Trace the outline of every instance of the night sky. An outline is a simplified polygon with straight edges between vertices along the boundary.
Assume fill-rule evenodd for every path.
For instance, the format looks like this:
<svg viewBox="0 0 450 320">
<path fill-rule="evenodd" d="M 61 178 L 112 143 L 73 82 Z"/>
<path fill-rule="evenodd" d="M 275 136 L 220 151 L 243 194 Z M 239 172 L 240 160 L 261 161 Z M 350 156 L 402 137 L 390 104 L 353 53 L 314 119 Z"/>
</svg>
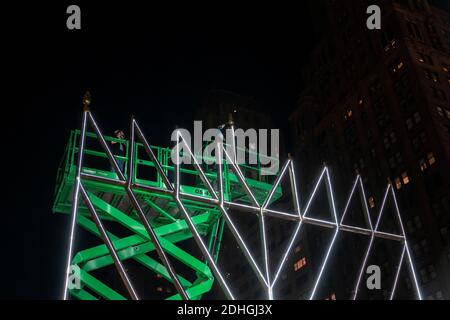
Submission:
<svg viewBox="0 0 450 320">
<path fill-rule="evenodd" d="M 222 2 L 183 5 L 175 3 L 165 6 L 158 5 L 144 6 L 125 2 L 121 5 L 105 2 L 97 8 L 90 3 L 77 1 L 82 11 L 82 31 L 71 31 L 66 28 L 66 7 L 73 3 L 18 5 L 3 10 L 2 49 L 4 54 L 2 73 L 6 83 L 2 101 L 4 132 L 7 143 L 3 147 L 2 160 L 7 192 L 3 193 L 2 246 L 0 298 L 54 299 L 60 297 L 69 226 L 68 216 L 52 214 L 51 209 L 57 168 L 63 154 L 71 129 L 79 128 L 82 114 L 81 99 L 84 92 L 89 89 L 92 94 L 92 111 L 104 132 L 110 133 L 117 128 L 128 128 L 129 117 L 134 114 L 153 144 L 168 145 L 171 132 L 176 125 L 187 126 L 194 121 L 193 111 L 200 105 L 210 89 L 223 89 L 255 97 L 275 120 L 280 128 L 287 133 L 287 116 L 292 109 L 301 90 L 300 71 L 313 44 L 307 9 L 292 5 L 285 6 L 256 2 L 249 4 Z"/>
</svg>

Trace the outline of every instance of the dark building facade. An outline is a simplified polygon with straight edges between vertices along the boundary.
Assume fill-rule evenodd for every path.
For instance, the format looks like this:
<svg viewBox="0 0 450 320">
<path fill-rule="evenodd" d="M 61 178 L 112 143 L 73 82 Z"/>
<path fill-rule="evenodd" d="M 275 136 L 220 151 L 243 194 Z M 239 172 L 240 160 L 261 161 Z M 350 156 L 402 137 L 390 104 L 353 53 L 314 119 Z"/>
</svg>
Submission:
<svg viewBox="0 0 450 320">
<path fill-rule="evenodd" d="M 311 1 L 312 12 L 322 12 L 314 28 L 319 41 L 303 74 L 307 86 L 300 96 L 297 109 L 290 115 L 290 122 L 295 141 L 295 156 L 299 165 L 302 187 L 309 191 L 324 162 L 330 167 L 337 199 L 345 199 L 356 172 L 362 175 L 373 222 L 379 209 L 388 181 L 394 185 L 423 295 L 427 299 L 450 299 L 450 259 L 449 238 L 450 214 L 450 14 L 430 5 L 427 0 L 371 1 Z M 382 11 L 382 30 L 366 29 L 366 8 L 372 4 L 378 4 Z M 338 299 L 347 298 L 351 292 L 340 281 L 335 282 Z M 405 272 L 400 286 L 405 293 L 412 286 Z M 383 271 L 392 274 L 392 267 L 380 265 Z M 380 299 L 389 296 L 388 288 L 381 292 Z"/>
</svg>

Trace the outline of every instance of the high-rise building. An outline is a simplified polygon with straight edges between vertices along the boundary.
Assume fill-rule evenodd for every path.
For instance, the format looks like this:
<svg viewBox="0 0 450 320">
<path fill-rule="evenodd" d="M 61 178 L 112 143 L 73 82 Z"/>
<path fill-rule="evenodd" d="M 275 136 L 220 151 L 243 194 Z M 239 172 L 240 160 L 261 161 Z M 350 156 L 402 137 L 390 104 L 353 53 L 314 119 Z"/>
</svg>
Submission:
<svg viewBox="0 0 450 320">
<path fill-rule="evenodd" d="M 450 17 L 449 13 L 431 5 L 428 0 L 378 1 L 310 1 L 312 10 L 321 12 L 320 18 L 312 22 L 318 41 L 303 75 L 307 86 L 301 94 L 296 110 L 290 116 L 292 133 L 295 137 L 295 156 L 300 165 L 303 188 L 310 190 L 323 162 L 330 167 L 338 199 L 345 199 L 356 173 L 362 176 L 370 209 L 374 220 L 383 199 L 382 194 L 389 180 L 395 188 L 424 298 L 431 299 L 450 299 L 450 255 L 449 240 L 450 212 Z M 382 30 L 370 30 L 366 27 L 367 7 L 373 4 L 379 5 L 382 13 Z M 336 281 L 337 298 L 348 298 L 351 289 Z M 401 285 L 406 293 L 411 285 L 407 277 L 401 277 Z M 382 271 L 392 274 L 392 267 L 381 265 Z M 389 288 L 383 288 L 380 298 L 387 297 Z"/>
</svg>

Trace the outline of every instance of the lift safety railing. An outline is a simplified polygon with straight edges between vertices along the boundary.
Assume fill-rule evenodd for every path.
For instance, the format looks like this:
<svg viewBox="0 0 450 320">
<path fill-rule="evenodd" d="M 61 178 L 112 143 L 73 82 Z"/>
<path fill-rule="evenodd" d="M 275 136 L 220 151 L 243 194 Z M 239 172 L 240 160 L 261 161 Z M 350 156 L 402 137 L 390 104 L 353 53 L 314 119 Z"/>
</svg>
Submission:
<svg viewBox="0 0 450 320">
<path fill-rule="evenodd" d="M 79 145 L 72 150 L 69 162 L 74 163 L 77 156 L 77 170 L 73 195 L 72 220 L 64 297 L 67 298 L 67 281 L 72 253 L 79 195 L 80 193 L 100 231 L 103 227 L 95 209 L 92 205 L 83 184 L 89 181 L 95 181 L 124 188 L 152 240 L 178 291 L 183 298 L 190 298 L 179 281 L 152 228 L 142 213 L 142 209 L 134 194 L 140 191 L 169 197 L 175 203 L 194 238 L 214 276 L 228 298 L 233 299 L 237 298 L 234 294 L 209 250 L 213 245 L 215 239 L 210 239 L 207 245 L 201 237 L 197 226 L 187 208 L 186 201 L 198 202 L 215 208 L 219 211 L 224 222 L 216 226 L 219 230 L 226 224 L 267 294 L 268 299 L 274 299 L 273 289 L 285 265 L 287 257 L 300 233 L 303 225 L 309 224 L 335 230 L 327 249 L 309 298 L 314 300 L 316 292 L 333 251 L 335 242 L 340 232 L 347 232 L 369 236 L 371 240 L 367 248 L 357 276 L 353 299 L 357 298 L 362 272 L 372 251 L 373 239 L 377 238 L 400 242 L 403 248 L 391 292 L 391 300 L 395 295 L 400 267 L 405 259 L 412 279 L 417 299 L 422 299 L 393 187 L 388 183 L 375 225 L 365 228 L 343 224 L 343 220 L 349 203 L 358 191 L 364 199 L 363 203 L 367 206 L 361 176 L 357 176 L 343 213 L 338 215 L 328 168 L 324 167 L 304 208 L 300 208 L 296 176 L 292 159 L 288 159 L 280 171 L 273 185 L 268 188 L 264 198 L 257 199 L 253 188 L 247 183 L 251 180 L 245 178 L 239 165 L 234 162 L 231 156 L 219 141 L 218 149 L 221 154 L 218 158 L 225 159 L 224 163 L 217 165 L 217 173 L 204 172 L 191 150 L 187 151 L 193 162 L 194 170 L 183 170 L 180 164 L 169 165 L 169 149 L 162 149 L 149 144 L 134 117 L 131 122 L 130 141 L 120 140 L 103 136 L 90 111 L 86 109 L 83 116 L 82 130 L 72 135 L 72 146 Z M 269 272 L 270 254 L 267 249 L 266 217 L 273 217 L 296 222 L 296 227 L 273 275 Z M 229 209 L 237 210 L 259 216 L 264 265 L 257 264 L 250 249 L 246 244 L 228 213 Z M 327 187 L 328 202 L 332 216 L 331 220 L 313 218 L 310 210 L 312 201 L 316 200 L 318 187 L 323 184 Z M 268 208 L 278 195 L 281 181 L 285 176 L 290 183 L 294 212 L 285 212 Z M 395 205 L 396 219 L 401 228 L 399 235 L 378 230 L 380 220 L 385 210 L 385 203 L 388 198 L 392 198 Z M 106 157 L 114 168 L 115 173 L 91 171 L 82 164 L 84 154 Z M 207 193 L 198 194 L 187 191 L 180 183 L 181 173 L 195 174 L 200 178 Z M 145 183 L 136 178 L 137 162 L 156 168 L 158 179 Z M 229 188 L 231 175 L 247 195 L 247 203 L 233 201 Z M 120 259 L 113 260 L 131 297 L 137 299 L 138 297 L 121 265 Z M 127 156 L 120 157 L 112 154 L 107 141 L 115 141 L 125 144 L 127 151 Z M 86 137 L 98 139 L 104 149 L 104 153 L 84 148 Z M 137 158 L 135 150 L 140 147 L 144 148 L 150 161 Z M 111 254 L 114 258 L 114 248 L 110 244 L 106 233 L 100 232 Z M 127 169 L 122 172 L 117 164 L 117 160 L 125 161 Z M 85 131 L 88 121 L 96 131 L 94 135 Z M 182 142 L 185 138 L 178 132 L 177 137 L 178 142 Z M 218 186 L 213 187 L 209 179 L 216 179 Z M 371 221 L 368 211 L 364 210 L 367 220 Z M 173 173 L 173 181 L 167 177 L 169 173 Z M 224 175 L 225 168 L 231 171 Z M 178 149 L 176 155 L 181 155 Z"/>
</svg>

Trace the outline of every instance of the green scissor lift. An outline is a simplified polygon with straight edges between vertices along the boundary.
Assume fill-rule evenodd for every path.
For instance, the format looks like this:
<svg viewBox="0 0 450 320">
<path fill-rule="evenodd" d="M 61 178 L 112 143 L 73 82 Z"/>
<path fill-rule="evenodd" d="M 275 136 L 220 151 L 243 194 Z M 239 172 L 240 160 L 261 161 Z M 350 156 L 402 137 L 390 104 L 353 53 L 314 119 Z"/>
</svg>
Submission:
<svg viewBox="0 0 450 320">
<path fill-rule="evenodd" d="M 172 278 L 163 264 L 151 257 L 148 253 L 154 251 L 155 247 L 129 200 L 123 187 L 103 180 L 83 179 L 83 184 L 101 220 L 117 223 L 129 230 L 132 234 L 123 238 L 107 231 L 120 260 L 132 259 L 171 283 Z M 191 254 L 180 247 L 179 243 L 192 238 L 192 234 L 171 196 L 144 190 L 135 190 L 135 194 L 161 244 L 164 251 L 187 267 L 195 271 L 196 279 L 190 281 L 178 274 L 181 284 L 191 299 L 199 299 L 212 288 L 214 277 L 206 261 Z M 76 252 L 72 259 L 72 265 L 79 267 L 81 288 L 69 289 L 70 295 L 77 299 L 127 299 L 111 287 L 93 275 L 93 271 L 113 265 L 113 259 L 105 243 Z M 72 130 L 63 158 L 58 170 L 53 209 L 55 213 L 71 214 L 73 202 L 73 191 L 76 180 L 78 151 L 80 142 L 80 130 Z M 218 258 L 224 225 L 224 221 L 221 217 L 221 212 L 214 206 L 203 202 L 191 200 L 183 200 L 200 235 L 207 239 L 208 249 L 216 262 Z M 107 167 L 99 164 L 107 162 L 107 154 L 102 150 L 90 146 L 90 142 L 97 141 L 97 134 L 87 131 L 85 137 L 86 143 L 83 154 L 86 160 L 83 164 L 82 173 L 114 180 L 118 176 Z M 155 169 L 155 164 L 143 155 L 143 144 L 135 143 L 133 180 L 140 184 L 164 189 L 162 178 Z M 246 181 L 260 204 L 266 199 L 273 185 L 261 173 L 261 165 L 250 166 L 240 165 Z M 201 197 L 210 197 L 208 190 L 204 187 L 197 171 L 189 168 L 181 168 L 181 192 Z M 223 178 L 224 201 L 240 202 L 245 204 L 247 200 L 237 177 L 224 165 Z M 100 233 L 87 207 L 80 203 L 77 212 L 77 225 L 100 238 Z M 170 176 L 175 171 L 171 159 L 171 149 L 152 146 L 153 151 L 166 174 Z M 214 183 L 218 174 L 211 168 L 205 167 L 205 174 L 210 181 Z M 123 144 L 128 150 L 128 141 L 105 136 L 105 140 L 109 143 L 114 141 Z M 272 199 L 274 202 L 282 196 L 281 187 L 278 187 Z M 128 157 L 115 155 L 115 159 L 128 163 Z M 180 294 L 172 294 L 166 299 L 181 299 Z"/>
</svg>

